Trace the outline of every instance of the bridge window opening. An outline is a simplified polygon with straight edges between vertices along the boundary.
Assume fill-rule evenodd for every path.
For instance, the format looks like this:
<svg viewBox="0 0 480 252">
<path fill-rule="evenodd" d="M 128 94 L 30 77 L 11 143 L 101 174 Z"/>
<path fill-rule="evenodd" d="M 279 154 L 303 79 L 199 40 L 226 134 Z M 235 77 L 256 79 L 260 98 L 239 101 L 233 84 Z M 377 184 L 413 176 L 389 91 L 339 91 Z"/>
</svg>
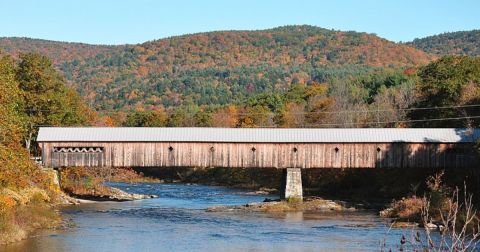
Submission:
<svg viewBox="0 0 480 252">
<path fill-rule="evenodd" d="M 334 149 L 337 154 L 339 150 L 339 148 L 338 147 L 334 147 L 336 148 Z"/>
<path fill-rule="evenodd" d="M 252 152 L 255 152 L 256 150 L 255 146 L 254 148 L 253 146 L 251 149 Z"/>
<path fill-rule="evenodd" d="M 297 152 L 298 151 L 297 147 L 294 147 L 293 150 L 293 152 Z"/>
<path fill-rule="evenodd" d="M 378 146 L 376 150 L 378 151 L 376 152 L 378 152 L 382 151 L 381 150 L 380 146 L 379 148 Z"/>
<path fill-rule="evenodd" d="M 214 152 L 215 148 L 212 146 L 211 148 L 210 146 L 210 151 L 213 152 Z"/>
<path fill-rule="evenodd" d="M 171 146 L 169 146 L 168 149 L 171 153 L 173 151 L 173 147 Z"/>
<path fill-rule="evenodd" d="M 53 152 L 56 153 L 102 153 L 104 150 L 104 148 L 102 147 L 53 147 Z"/>
</svg>

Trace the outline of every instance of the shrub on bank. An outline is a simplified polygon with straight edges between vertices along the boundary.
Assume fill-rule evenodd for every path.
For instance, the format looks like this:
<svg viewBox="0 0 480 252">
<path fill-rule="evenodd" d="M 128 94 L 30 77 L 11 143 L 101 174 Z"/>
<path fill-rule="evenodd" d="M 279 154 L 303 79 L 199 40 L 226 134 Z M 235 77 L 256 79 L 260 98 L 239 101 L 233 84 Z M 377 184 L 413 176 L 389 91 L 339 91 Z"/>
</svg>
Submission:
<svg viewBox="0 0 480 252">
<path fill-rule="evenodd" d="M 91 170 L 84 167 L 75 167 L 73 168 L 69 168 L 61 169 L 61 186 L 64 191 L 70 194 L 79 196 L 86 195 L 92 196 L 99 195 L 104 195 L 109 193 L 110 189 L 102 184 L 105 180 Z"/>
<path fill-rule="evenodd" d="M 424 204 L 424 199 L 414 196 L 409 197 L 405 198 L 405 197 L 399 200 L 394 200 L 390 205 L 390 207 L 380 212 L 380 216 L 388 218 L 396 218 L 402 221 L 413 221 L 418 222 L 421 218 L 421 211 Z"/>
<path fill-rule="evenodd" d="M 430 176 L 426 180 L 427 190 L 422 198 L 414 195 L 393 201 L 388 208 L 380 212 L 381 217 L 395 218 L 399 221 L 407 221 L 422 222 L 422 215 L 429 215 L 429 222 L 442 220 L 444 214 L 449 212 L 451 207 L 451 195 L 453 190 L 445 185 L 443 181 L 444 172 L 442 171 Z M 421 212 L 425 210 L 427 205 L 428 205 L 427 212 Z M 459 216 L 461 217 L 461 212 L 459 212 Z M 460 222 L 461 218 L 458 219 Z"/>
</svg>

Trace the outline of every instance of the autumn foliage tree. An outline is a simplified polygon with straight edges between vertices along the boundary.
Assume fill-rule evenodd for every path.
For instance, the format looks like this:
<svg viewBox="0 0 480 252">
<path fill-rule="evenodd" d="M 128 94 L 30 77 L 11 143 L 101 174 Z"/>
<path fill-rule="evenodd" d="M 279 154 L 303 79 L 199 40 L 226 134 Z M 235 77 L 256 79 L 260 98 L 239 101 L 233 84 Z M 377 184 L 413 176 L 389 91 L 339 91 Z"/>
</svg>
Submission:
<svg viewBox="0 0 480 252">
<path fill-rule="evenodd" d="M 259 127 L 270 127 L 274 126 L 274 120 L 273 122 L 274 114 L 265 106 L 259 105 L 255 105 L 257 106 L 249 107 L 244 111 L 240 120 L 240 127 L 246 128 Z"/>
<path fill-rule="evenodd" d="M 34 168 L 30 161 L 27 153 L 21 144 L 24 134 L 24 130 L 23 126 L 26 120 L 26 116 L 22 113 L 23 101 L 19 85 L 15 78 L 15 65 L 10 57 L 5 56 L 0 58 L 0 149 L 0 188 L 6 187 L 15 188 L 25 187 L 28 183 L 28 176 L 32 173 Z"/>
<path fill-rule="evenodd" d="M 239 122 L 238 115 L 238 110 L 236 106 L 234 105 L 230 105 L 224 108 L 220 108 L 212 112 L 212 116 L 211 120 L 213 128 L 214 127 L 221 127 L 232 128 L 237 126 Z"/>
<path fill-rule="evenodd" d="M 294 102 L 288 102 L 281 111 L 280 113 L 280 117 L 279 122 L 281 127 L 290 128 L 303 127 L 305 124 L 305 106 L 301 104 L 298 104 Z"/>
<path fill-rule="evenodd" d="M 85 125 L 89 123 L 95 115 L 84 103 L 77 94 L 66 86 L 66 82 L 53 66 L 51 61 L 45 56 L 33 53 L 28 53 L 20 55 L 20 61 L 15 70 L 15 78 L 18 82 L 23 100 L 22 112 L 26 114 L 26 131 L 25 141 L 27 149 L 30 149 L 30 144 L 35 136 L 39 126 L 62 126 Z"/>
</svg>

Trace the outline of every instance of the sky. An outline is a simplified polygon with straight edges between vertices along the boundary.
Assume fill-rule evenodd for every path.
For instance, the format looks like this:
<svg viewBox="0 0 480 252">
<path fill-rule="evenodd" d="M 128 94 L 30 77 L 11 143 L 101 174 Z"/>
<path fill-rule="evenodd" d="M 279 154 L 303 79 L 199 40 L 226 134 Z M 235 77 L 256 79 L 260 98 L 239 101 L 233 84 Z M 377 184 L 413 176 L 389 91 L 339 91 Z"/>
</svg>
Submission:
<svg viewBox="0 0 480 252">
<path fill-rule="evenodd" d="M 453 31 L 480 29 L 480 0 L 333 0 L 329 1 L 317 0 L 240 0 L 234 1 L 222 0 L 60 0 L 0 0 L 1 13 L 0 18 L 0 37 L 9 37 L 13 36 L 95 44 L 132 44 L 183 34 L 221 30 L 256 30 L 288 25 L 313 25 L 330 29 L 374 33 L 381 37 L 394 41 L 408 41 L 418 38 Z"/>
</svg>

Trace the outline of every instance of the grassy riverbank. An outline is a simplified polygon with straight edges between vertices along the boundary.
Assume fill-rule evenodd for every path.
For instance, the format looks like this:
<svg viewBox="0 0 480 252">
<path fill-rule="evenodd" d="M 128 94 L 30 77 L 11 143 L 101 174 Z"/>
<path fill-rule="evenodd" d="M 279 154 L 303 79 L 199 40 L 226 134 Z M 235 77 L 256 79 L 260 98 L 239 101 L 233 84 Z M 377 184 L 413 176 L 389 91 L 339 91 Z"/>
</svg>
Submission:
<svg viewBox="0 0 480 252">
<path fill-rule="evenodd" d="M 16 194 L 21 198 L 30 201 L 27 203 L 16 203 L 16 198 L 12 202 L 12 198 L 6 199 L 4 194 L 1 200 L 8 203 L 3 205 L 0 214 L 0 244 L 5 244 L 22 240 L 28 237 L 28 235 L 36 229 L 51 228 L 58 227 L 61 223 L 61 218 L 59 214 L 54 208 L 50 199 L 45 197 L 43 191 L 28 196 L 11 192 L 12 194 Z"/>
<path fill-rule="evenodd" d="M 5 244 L 18 241 L 27 238 L 29 234 L 36 229 L 45 228 L 53 228 L 58 227 L 61 223 L 61 219 L 60 215 L 56 209 L 56 205 L 60 204 L 60 191 L 54 185 L 47 174 L 41 171 L 36 167 L 32 167 L 30 175 L 35 177 L 34 181 L 30 179 L 26 185 L 18 186 L 12 186 L 4 187 L 0 189 L 0 244 Z M 20 175 L 17 181 L 22 181 L 22 176 Z"/>
</svg>

